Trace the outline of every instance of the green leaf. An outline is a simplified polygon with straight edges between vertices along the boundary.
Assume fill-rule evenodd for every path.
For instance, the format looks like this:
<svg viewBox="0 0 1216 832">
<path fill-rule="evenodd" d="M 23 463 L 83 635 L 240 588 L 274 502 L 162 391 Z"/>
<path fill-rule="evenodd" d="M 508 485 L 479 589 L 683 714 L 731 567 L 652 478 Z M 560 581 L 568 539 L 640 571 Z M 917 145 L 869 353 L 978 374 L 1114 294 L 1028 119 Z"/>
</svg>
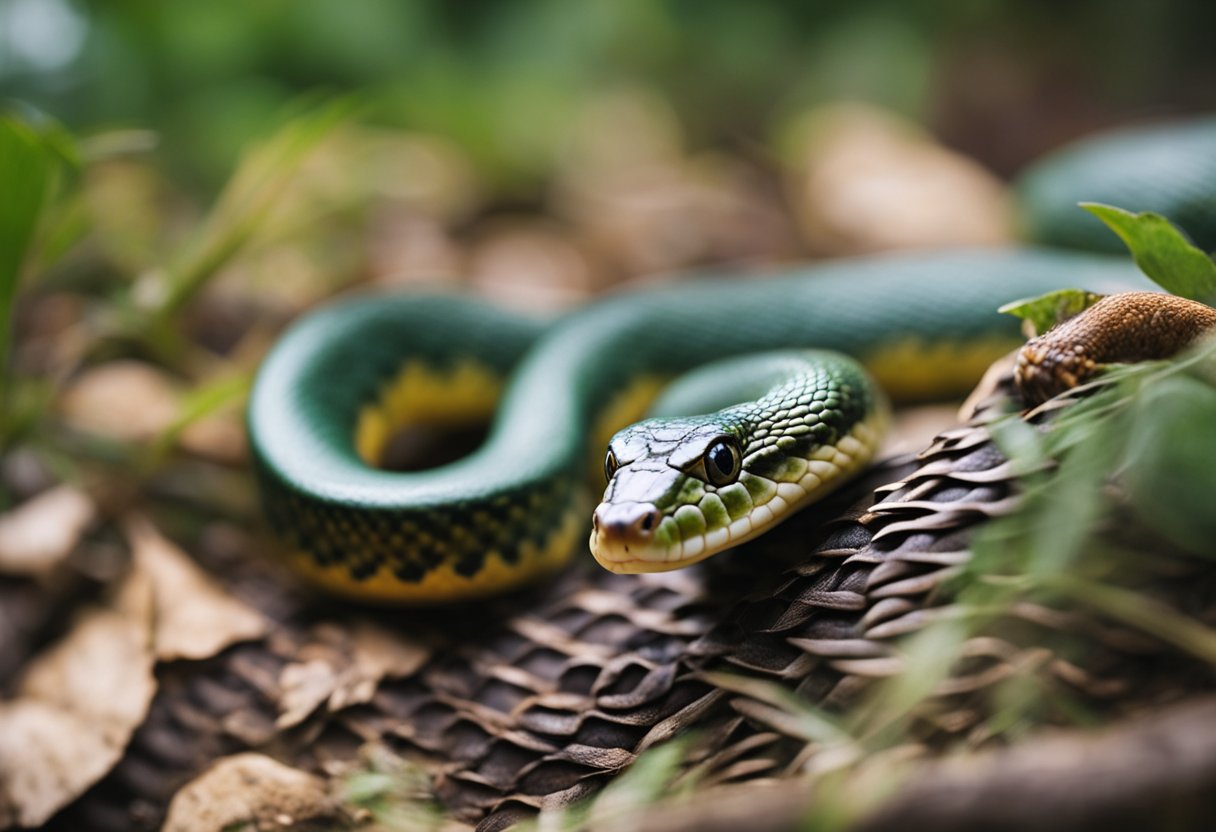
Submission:
<svg viewBox="0 0 1216 832">
<path fill-rule="evenodd" d="M 770 706 L 789 715 L 790 721 L 786 727 L 793 734 L 824 745 L 847 745 L 853 743 L 854 737 L 834 719 L 802 698 L 774 682 L 716 671 L 708 671 L 702 674 L 703 679 L 718 688 L 738 693 Z"/>
<path fill-rule="evenodd" d="M 1182 297 L 1210 304 L 1216 303 L 1216 260 L 1191 243 L 1184 233 L 1163 216 L 1151 212 L 1135 213 L 1111 206 L 1097 203 L 1082 203 L 1081 206 L 1107 224 L 1124 242 L 1131 252 L 1136 263 L 1145 274 L 1169 292 Z"/>
<path fill-rule="evenodd" d="M 1054 326 L 1078 314 L 1105 296 L 1080 289 L 1064 289 L 1051 292 L 1035 298 L 1022 299 L 1005 304 L 997 310 L 1002 313 L 1010 314 L 1023 319 L 1027 337 L 1032 337 L 1045 332 Z"/>
<path fill-rule="evenodd" d="M 247 396 L 252 380 L 248 373 L 223 377 L 197 387 L 191 391 L 179 405 L 179 415 L 154 442 L 152 448 L 152 458 L 154 462 L 162 461 L 178 440 L 185 429 L 196 422 L 242 400 Z"/>
<path fill-rule="evenodd" d="M 613 817 L 628 816 L 658 802 L 670 795 L 672 783 L 679 774 L 688 752 L 688 737 L 683 737 L 651 748 L 641 755 L 594 800 L 589 811 L 588 826 L 596 826 L 595 820 L 607 824 Z"/>
<path fill-rule="evenodd" d="M 1102 582 L 1092 581 L 1067 574 L 1054 576 L 1054 585 L 1073 597 L 1076 604 L 1093 607 L 1119 621 L 1153 635 L 1189 653 L 1211 665 L 1216 665 L 1216 631 L 1172 606 L 1143 593 Z"/>
<path fill-rule="evenodd" d="M 237 256 L 253 241 L 283 193 L 314 150 L 334 129 L 348 120 L 357 109 L 354 99 L 343 98 L 321 103 L 295 115 L 270 137 L 245 153 L 238 167 L 220 194 L 201 231 L 183 257 L 170 267 L 164 291 L 154 312 L 159 325 L 185 305 L 216 274 Z"/>
<path fill-rule="evenodd" d="M 1216 515 L 1211 510 L 1212 495 L 1216 490 L 1216 434 L 1211 428 L 1216 419 L 1216 389 L 1201 380 L 1184 375 L 1162 379 L 1137 399 L 1130 431 L 1127 437 L 1127 458 L 1123 479 L 1135 510 L 1142 522 L 1173 543 L 1198 555 L 1212 557 L 1212 541 L 1216 539 Z"/>
<path fill-rule="evenodd" d="M 0 180 L 5 191 L 0 201 L 0 381 L 0 391 L 8 391 L 11 386 L 7 377 L 8 355 L 13 307 L 22 271 L 38 228 L 39 220 L 53 187 L 56 172 L 63 155 L 63 149 L 57 140 L 42 134 L 24 122 L 10 116 L 1 116 L 0 121 Z M 0 409 L 6 406 L 0 401 Z"/>
</svg>

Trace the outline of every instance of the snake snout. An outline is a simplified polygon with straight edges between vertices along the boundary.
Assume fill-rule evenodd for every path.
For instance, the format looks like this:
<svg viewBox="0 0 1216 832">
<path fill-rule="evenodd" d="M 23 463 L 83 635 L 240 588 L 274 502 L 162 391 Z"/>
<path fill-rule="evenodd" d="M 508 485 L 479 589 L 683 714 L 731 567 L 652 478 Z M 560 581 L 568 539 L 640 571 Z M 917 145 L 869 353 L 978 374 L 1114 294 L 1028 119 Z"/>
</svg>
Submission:
<svg viewBox="0 0 1216 832">
<path fill-rule="evenodd" d="M 593 514 L 593 527 L 601 534 L 632 542 L 643 542 L 650 539 L 662 518 L 661 512 L 651 504 L 635 502 L 615 504 L 600 504 Z"/>
</svg>

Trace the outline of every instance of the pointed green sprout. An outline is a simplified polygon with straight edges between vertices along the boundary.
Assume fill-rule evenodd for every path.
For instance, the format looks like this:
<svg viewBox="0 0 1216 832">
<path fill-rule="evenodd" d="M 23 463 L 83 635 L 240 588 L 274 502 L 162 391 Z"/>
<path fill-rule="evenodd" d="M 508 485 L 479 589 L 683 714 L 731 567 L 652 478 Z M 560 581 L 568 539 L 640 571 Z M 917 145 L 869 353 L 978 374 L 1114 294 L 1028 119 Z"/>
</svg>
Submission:
<svg viewBox="0 0 1216 832">
<path fill-rule="evenodd" d="M 1101 299 L 1103 295 L 1079 289 L 1065 289 L 1047 293 L 1039 297 L 1023 299 L 1011 302 L 999 307 L 999 312 L 1013 315 L 1022 319 L 1024 334 L 1029 338 L 1041 334 L 1056 325 L 1078 314 Z"/>
<path fill-rule="evenodd" d="M 1082 207 L 1106 223 L 1126 244 L 1139 268 L 1151 279 L 1168 292 L 1178 296 L 1212 305 L 1216 304 L 1216 259 L 1195 246 L 1183 232 L 1163 216 L 1150 212 L 1136 213 L 1112 206 L 1098 203 L 1080 203 Z M 998 310 L 1023 319 L 1027 337 L 1033 337 L 1079 313 L 1101 299 L 1101 295 L 1078 289 L 1064 289 L 1035 298 L 1018 300 L 1003 306 Z"/>
<path fill-rule="evenodd" d="M 39 129 L 13 116 L 0 114 L 0 180 L 5 190 L 0 202 L 0 443 L 9 428 L 7 395 L 12 385 L 8 376 L 8 353 L 14 302 L 25 266 L 34 250 L 43 213 L 54 191 L 58 172 L 63 163 L 72 161 L 72 148 L 64 136 L 52 125 Z"/>
</svg>

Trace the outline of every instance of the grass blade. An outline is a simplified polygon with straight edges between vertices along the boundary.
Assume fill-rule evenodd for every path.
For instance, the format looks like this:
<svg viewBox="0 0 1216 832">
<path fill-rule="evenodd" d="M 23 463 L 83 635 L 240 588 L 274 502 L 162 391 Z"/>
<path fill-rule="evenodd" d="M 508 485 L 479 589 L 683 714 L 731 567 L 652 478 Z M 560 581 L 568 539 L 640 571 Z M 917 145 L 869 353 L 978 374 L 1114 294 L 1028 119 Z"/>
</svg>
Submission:
<svg viewBox="0 0 1216 832">
<path fill-rule="evenodd" d="M 39 225 L 39 221 L 53 188 L 57 169 L 61 158 L 51 141 L 29 125 L 11 116 L 0 117 L 0 176 L 5 192 L 0 202 L 0 381 L 0 442 L 7 433 L 8 398 L 11 382 L 8 372 L 8 359 L 14 303 L 23 269 Z"/>
<path fill-rule="evenodd" d="M 154 316 L 161 325 L 195 296 L 201 288 L 252 241 L 282 194 L 309 156 L 332 130 L 350 118 L 357 107 L 351 99 L 343 98 L 319 105 L 287 121 L 276 133 L 244 155 L 237 169 L 217 199 L 201 231 L 180 260 L 171 265 Z"/>
</svg>

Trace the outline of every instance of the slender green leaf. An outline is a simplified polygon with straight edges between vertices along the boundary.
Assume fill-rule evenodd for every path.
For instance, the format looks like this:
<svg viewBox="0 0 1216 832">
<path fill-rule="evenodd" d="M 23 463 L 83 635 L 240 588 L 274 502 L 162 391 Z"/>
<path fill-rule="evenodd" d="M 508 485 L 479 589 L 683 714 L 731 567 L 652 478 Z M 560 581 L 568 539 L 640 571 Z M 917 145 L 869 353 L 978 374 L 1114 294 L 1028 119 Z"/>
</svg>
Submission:
<svg viewBox="0 0 1216 832">
<path fill-rule="evenodd" d="M 615 817 L 627 816 L 670 796 L 671 786 L 681 770 L 687 756 L 687 737 L 653 747 L 641 755 L 594 800 L 589 810 L 588 820 L 594 823 L 606 823 Z"/>
<path fill-rule="evenodd" d="M 1184 233 L 1163 216 L 1151 212 L 1135 213 L 1112 206 L 1096 203 L 1081 203 L 1083 207 L 1108 225 L 1125 243 L 1142 271 L 1166 290 L 1179 296 L 1207 303 L 1216 303 L 1216 260 L 1190 242 Z"/>
<path fill-rule="evenodd" d="M 1105 583 L 1084 580 L 1067 574 L 1060 574 L 1053 579 L 1053 585 L 1071 595 L 1077 603 L 1087 605 L 1123 623 L 1135 627 L 1183 650 L 1211 665 L 1216 665 L 1216 630 L 1160 601 L 1141 593 Z"/>
<path fill-rule="evenodd" d="M 340 783 L 338 794 L 343 803 L 351 810 L 368 813 L 375 822 L 369 828 L 418 832 L 440 829 L 443 823 L 443 815 L 434 800 L 429 777 L 422 767 L 399 757 L 383 746 L 370 744 L 359 751 L 363 767 L 353 772 Z"/>
<path fill-rule="evenodd" d="M 994 441 L 1022 477 L 1037 471 L 1041 471 L 1050 466 L 1051 461 L 1043 446 L 1042 438 L 1032 425 L 1020 419 L 1013 418 L 995 421 L 989 429 Z"/>
<path fill-rule="evenodd" d="M 1196 554 L 1211 557 L 1216 536 L 1216 515 L 1211 510 L 1212 496 L 1216 491 L 1216 431 L 1211 430 L 1216 421 L 1216 389 L 1196 378 L 1175 375 L 1156 384 L 1135 402 L 1131 427 L 1127 436 L 1127 459 L 1123 479 L 1138 517 L 1161 536 Z"/>
<path fill-rule="evenodd" d="M 935 690 L 949 675 L 962 650 L 962 646 L 968 635 L 967 627 L 957 619 L 945 617 L 900 641 L 900 654 L 904 667 L 903 671 L 885 680 L 850 716 L 851 723 L 867 733 L 867 741 L 874 747 L 887 747 L 897 744 L 906 737 L 905 729 L 914 716 L 916 706 L 932 696 Z"/>
<path fill-rule="evenodd" d="M 1117 445 L 1108 441 L 1108 432 L 1095 430 L 1079 438 L 1076 446 L 1067 453 L 1052 477 L 1050 492 L 1037 494 L 1034 516 L 1028 529 L 1029 557 L 1023 565 L 1026 573 L 1038 579 L 1070 569 L 1086 550 L 1086 545 L 1111 508 L 1102 489 L 1102 484 L 1112 467 Z"/>
<path fill-rule="evenodd" d="M 36 132 L 27 125 L 10 117 L 0 118 L 0 182 L 4 183 L 4 198 L 0 200 L 0 298 L 7 321 L 10 303 L 16 292 L 16 287 L 27 251 L 33 238 L 39 216 L 48 196 L 52 180 L 55 161 Z"/>
<path fill-rule="evenodd" d="M 8 354 L 13 307 L 22 271 L 37 229 L 40 217 L 50 195 L 61 156 L 52 142 L 27 124 L 12 117 L 0 117 L 0 180 L 5 191 L 0 201 L 0 380 L 0 412 L 8 412 L 4 400 L 10 387 L 8 376 Z"/>
<path fill-rule="evenodd" d="M 165 280 L 165 289 L 157 298 L 155 314 L 162 326 L 167 317 L 181 309 L 215 275 L 251 242 L 300 168 L 325 137 L 354 114 L 355 106 L 351 99 L 344 98 L 317 106 L 287 121 L 275 134 L 246 153 L 213 207 L 201 231 L 180 260 L 171 266 Z"/>
<path fill-rule="evenodd" d="M 711 671 L 703 674 L 705 680 L 716 687 L 741 694 L 772 706 L 788 714 L 795 723 L 799 734 L 805 738 L 828 745 L 845 745 L 854 742 L 854 737 L 831 717 L 787 689 L 773 682 L 727 673 Z"/>
<path fill-rule="evenodd" d="M 188 394 L 184 401 L 180 402 L 178 416 L 168 428 L 157 438 L 152 447 L 153 458 L 157 461 L 161 460 L 175 444 L 183 431 L 192 424 L 242 400 L 247 394 L 252 382 L 251 378 L 246 372 L 233 376 L 227 376 L 197 387 Z"/>
</svg>

